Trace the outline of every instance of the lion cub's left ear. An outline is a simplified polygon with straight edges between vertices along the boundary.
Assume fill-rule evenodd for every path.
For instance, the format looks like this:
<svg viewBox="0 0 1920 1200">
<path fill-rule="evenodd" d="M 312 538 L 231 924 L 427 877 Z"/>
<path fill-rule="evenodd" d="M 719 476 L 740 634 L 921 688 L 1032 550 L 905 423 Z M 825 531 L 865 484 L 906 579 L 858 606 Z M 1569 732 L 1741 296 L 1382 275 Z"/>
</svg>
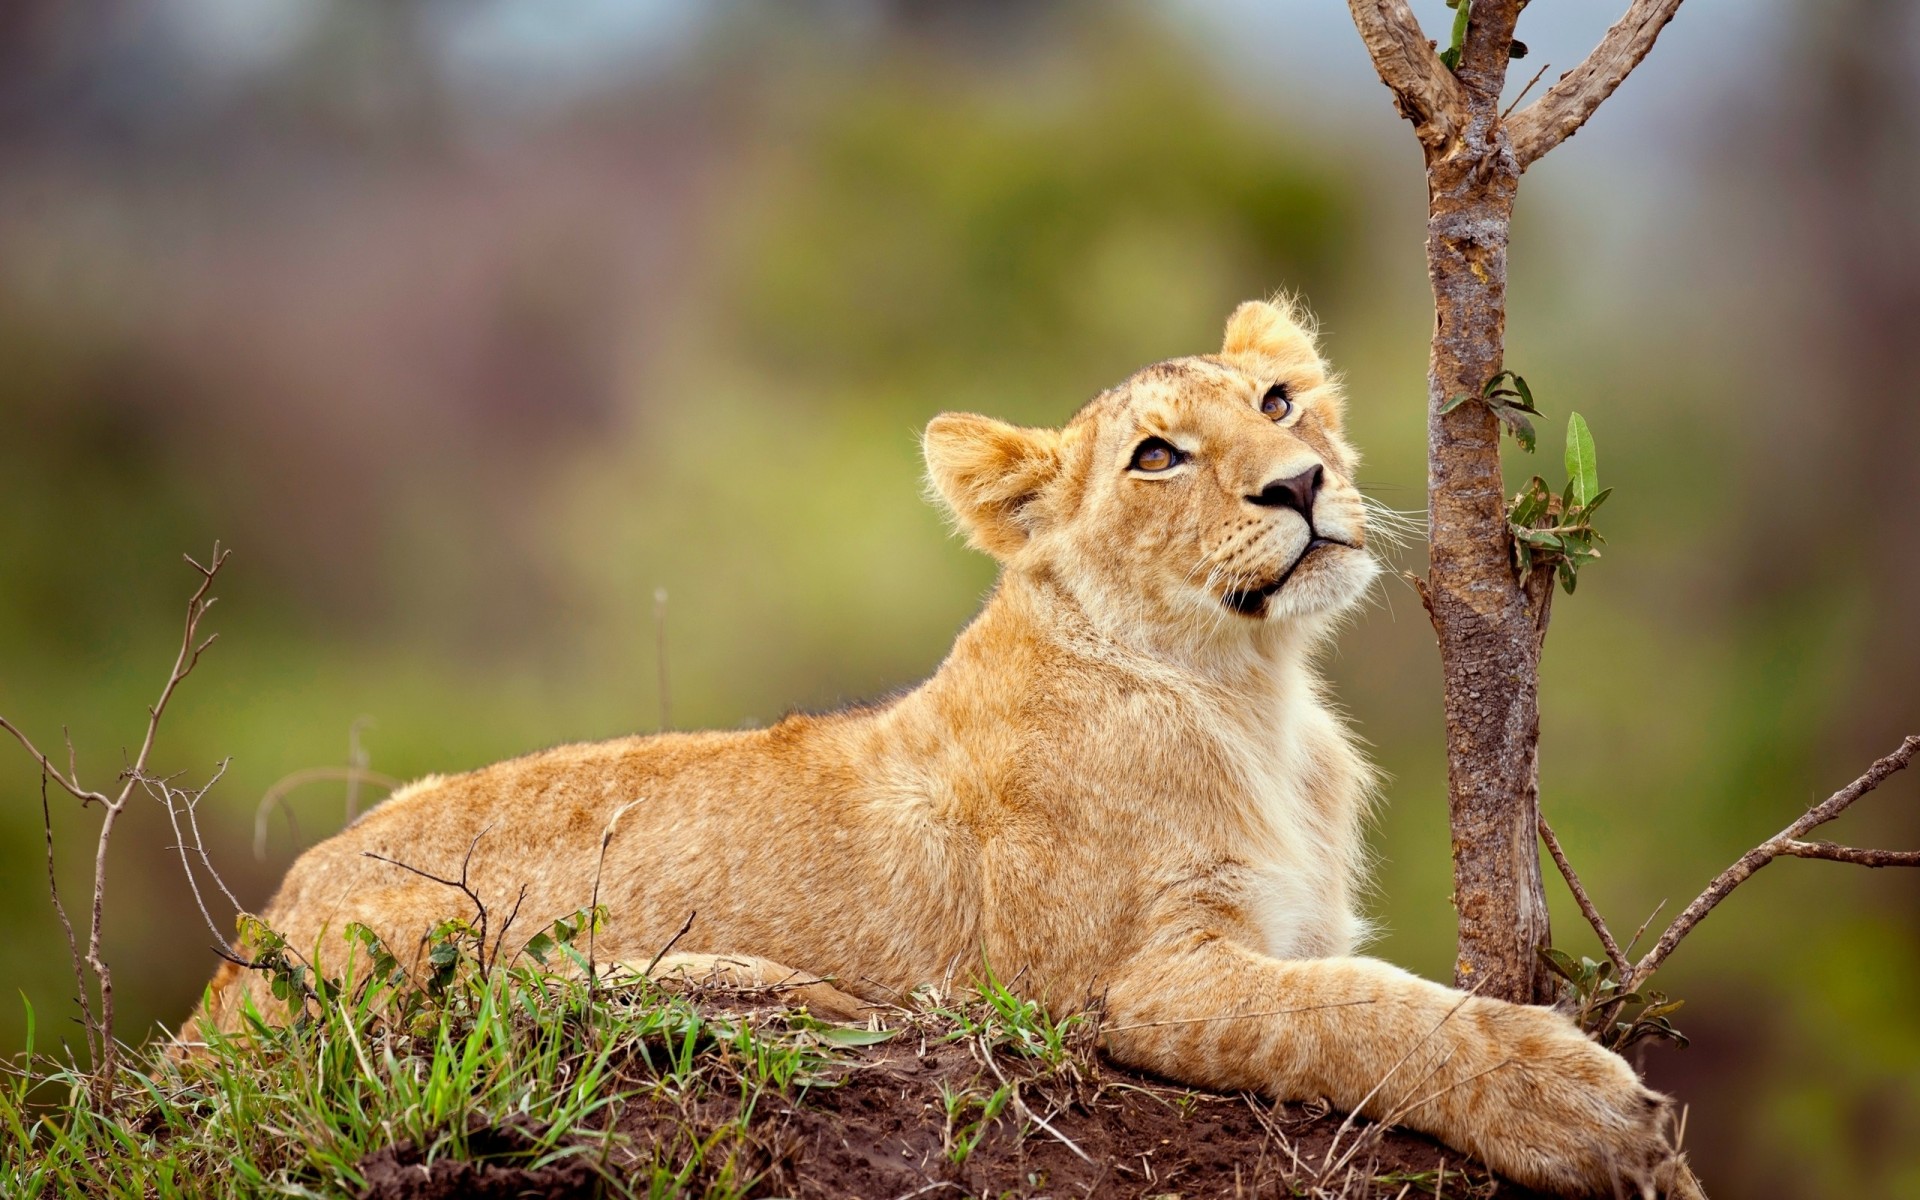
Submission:
<svg viewBox="0 0 1920 1200">
<path fill-rule="evenodd" d="M 974 414 L 955 413 L 939 415 L 929 424 L 923 438 L 923 451 L 932 484 L 974 546 L 1002 560 L 1018 552 L 1038 526 L 1037 499 L 1059 471 L 1060 434 L 1053 430 L 1019 427 Z"/>
<path fill-rule="evenodd" d="M 1249 301 L 1238 306 L 1228 319 L 1222 353 L 1229 356 L 1254 356 L 1297 369 L 1320 364 L 1311 321 L 1293 304 L 1285 302 Z"/>
</svg>

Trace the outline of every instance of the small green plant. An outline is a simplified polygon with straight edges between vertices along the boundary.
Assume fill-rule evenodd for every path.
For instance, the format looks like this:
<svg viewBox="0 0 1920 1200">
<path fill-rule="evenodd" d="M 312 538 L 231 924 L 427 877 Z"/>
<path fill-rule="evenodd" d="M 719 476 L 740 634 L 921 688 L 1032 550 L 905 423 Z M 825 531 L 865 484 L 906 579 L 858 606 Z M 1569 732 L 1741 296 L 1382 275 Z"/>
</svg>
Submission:
<svg viewBox="0 0 1920 1200">
<path fill-rule="evenodd" d="M 1462 393 L 1450 397 L 1440 408 L 1442 416 L 1468 403 L 1478 403 L 1488 408 L 1525 451 L 1532 452 L 1536 445 L 1536 436 L 1531 417 L 1541 415 L 1534 403 L 1531 391 L 1525 379 L 1512 371 L 1503 370 L 1492 377 L 1484 384 L 1478 396 Z"/>
<path fill-rule="evenodd" d="M 942 1084 L 940 1094 L 945 1112 L 945 1157 L 956 1166 L 964 1163 L 984 1138 L 994 1120 L 998 1118 L 1013 1098 L 1014 1088 L 1012 1084 L 1004 1084 L 986 1096 L 971 1089 L 952 1089 Z"/>
<path fill-rule="evenodd" d="M 1569 481 L 1557 496 L 1543 478 L 1535 474 L 1511 500 L 1508 513 L 1516 569 L 1524 579 L 1536 568 L 1553 569 L 1566 593 L 1574 593 L 1580 568 L 1601 555 L 1597 547 L 1605 541 L 1592 524 L 1592 517 L 1613 492 L 1598 486 L 1597 455 L 1591 431 L 1579 413 L 1569 413 L 1565 465 Z"/>
<path fill-rule="evenodd" d="M 1457 71 L 1469 23 L 1470 9 L 1470 0 L 1446 0 L 1448 7 L 1455 10 L 1449 46 L 1437 56 L 1450 71 Z M 1529 50 L 1525 43 L 1515 39 L 1509 44 L 1509 58 L 1516 60 L 1525 58 Z M 1521 8 L 1525 8 L 1525 0 L 1522 0 Z"/>
<path fill-rule="evenodd" d="M 1019 996 L 983 960 L 981 981 L 976 989 L 979 1005 L 938 1008 L 938 1012 L 954 1024 L 953 1038 L 978 1038 L 989 1048 L 1007 1048 L 1026 1057 L 1037 1059 L 1051 1069 L 1062 1067 L 1073 1057 L 1071 1042 L 1075 1029 L 1084 1023 L 1084 1015 L 1076 1014 L 1056 1020 L 1039 1002 Z"/>
<path fill-rule="evenodd" d="M 1574 1017 L 1580 1026 L 1604 1046 L 1619 1052 L 1649 1038 L 1662 1038 L 1684 1047 L 1689 1040 L 1667 1019 L 1685 1003 L 1656 991 L 1624 991 L 1611 961 L 1572 956 L 1554 948 L 1541 948 L 1540 955 L 1547 968 L 1567 984 Z"/>
</svg>

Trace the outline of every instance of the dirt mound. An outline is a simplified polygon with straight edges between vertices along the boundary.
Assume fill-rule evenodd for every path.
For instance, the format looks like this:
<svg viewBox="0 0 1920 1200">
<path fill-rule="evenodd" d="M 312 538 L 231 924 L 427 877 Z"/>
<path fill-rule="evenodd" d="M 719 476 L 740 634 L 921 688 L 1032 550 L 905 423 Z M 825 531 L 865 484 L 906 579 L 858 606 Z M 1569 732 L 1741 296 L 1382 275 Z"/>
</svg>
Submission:
<svg viewBox="0 0 1920 1200">
<path fill-rule="evenodd" d="M 888 1043 L 851 1049 L 829 1075 L 780 1091 L 656 1088 L 623 1104 L 612 1124 L 615 1139 L 585 1155 L 529 1170 L 506 1161 L 531 1149 L 525 1131 L 473 1131 L 468 1142 L 482 1162 L 424 1161 L 408 1146 L 372 1156 L 362 1164 L 369 1200 L 463 1196 L 567 1197 L 658 1192 L 662 1179 L 674 1181 L 668 1194 L 787 1197 L 797 1200 L 895 1200 L 907 1197 L 1311 1197 L 1316 1198 L 1529 1197 L 1535 1194 L 1497 1179 L 1430 1139 L 1307 1106 L 1188 1090 L 1087 1057 L 1049 1067 L 978 1042 L 920 1037 L 910 1028 Z"/>
<path fill-rule="evenodd" d="M 540 1150 L 532 1131 L 520 1125 L 478 1126 L 468 1131 L 467 1148 L 473 1158 L 427 1160 L 416 1146 L 405 1144 L 371 1154 L 358 1165 L 368 1185 L 360 1193 L 362 1200 L 516 1200 L 523 1197 L 538 1200 L 583 1200 L 600 1195 L 605 1181 L 599 1168 L 589 1157 L 573 1156 L 537 1168 L 523 1165 Z"/>
</svg>

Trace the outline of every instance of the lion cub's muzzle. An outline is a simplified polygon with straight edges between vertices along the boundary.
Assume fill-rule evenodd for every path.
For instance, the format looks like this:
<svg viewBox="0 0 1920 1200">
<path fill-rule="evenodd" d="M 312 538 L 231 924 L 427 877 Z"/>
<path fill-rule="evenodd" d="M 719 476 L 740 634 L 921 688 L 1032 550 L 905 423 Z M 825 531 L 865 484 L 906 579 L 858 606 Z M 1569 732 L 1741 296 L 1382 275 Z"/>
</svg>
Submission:
<svg viewBox="0 0 1920 1200">
<path fill-rule="evenodd" d="M 1264 617 L 1268 600 L 1281 590 L 1303 563 L 1318 550 L 1335 547 L 1355 549 L 1350 543 L 1316 535 L 1311 537 L 1307 545 L 1279 577 L 1270 583 L 1247 589 L 1230 589 L 1221 597 L 1224 605 L 1240 615 L 1257 618 Z"/>
<path fill-rule="evenodd" d="M 1221 598 L 1224 606 L 1241 615 L 1256 618 L 1265 616 L 1268 600 L 1282 589 L 1304 562 L 1318 550 L 1329 547 L 1355 548 L 1350 542 L 1321 535 L 1315 527 L 1314 507 L 1325 480 L 1325 470 L 1319 463 L 1303 471 L 1267 482 L 1258 492 L 1244 496 L 1248 503 L 1261 508 L 1292 510 L 1307 523 L 1308 542 L 1288 566 L 1272 581 L 1248 588 L 1228 589 Z"/>
</svg>

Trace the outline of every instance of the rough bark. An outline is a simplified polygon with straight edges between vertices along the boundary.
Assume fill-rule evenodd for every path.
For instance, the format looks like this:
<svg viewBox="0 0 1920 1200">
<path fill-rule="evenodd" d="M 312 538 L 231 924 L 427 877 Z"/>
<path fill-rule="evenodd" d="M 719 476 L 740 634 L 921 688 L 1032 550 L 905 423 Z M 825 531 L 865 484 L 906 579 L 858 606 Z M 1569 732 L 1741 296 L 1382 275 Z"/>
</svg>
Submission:
<svg viewBox="0 0 1920 1200">
<path fill-rule="evenodd" d="M 1526 588 L 1513 569 L 1500 460 L 1499 424 L 1487 407 L 1467 403 L 1444 415 L 1439 411 L 1451 395 L 1476 394 L 1503 365 L 1509 227 L 1520 169 L 1497 113 L 1516 5 L 1479 1 L 1457 73 L 1465 94 L 1466 117 L 1458 137 L 1428 150 L 1429 206 L 1427 253 L 1436 317 L 1429 364 L 1429 566 L 1426 597 L 1441 653 L 1448 748 L 1449 804 L 1459 943 L 1454 979 L 1482 994 L 1521 1002 L 1546 998 L 1536 950 L 1551 941 L 1537 848 L 1538 669 L 1548 591 Z"/>
</svg>

